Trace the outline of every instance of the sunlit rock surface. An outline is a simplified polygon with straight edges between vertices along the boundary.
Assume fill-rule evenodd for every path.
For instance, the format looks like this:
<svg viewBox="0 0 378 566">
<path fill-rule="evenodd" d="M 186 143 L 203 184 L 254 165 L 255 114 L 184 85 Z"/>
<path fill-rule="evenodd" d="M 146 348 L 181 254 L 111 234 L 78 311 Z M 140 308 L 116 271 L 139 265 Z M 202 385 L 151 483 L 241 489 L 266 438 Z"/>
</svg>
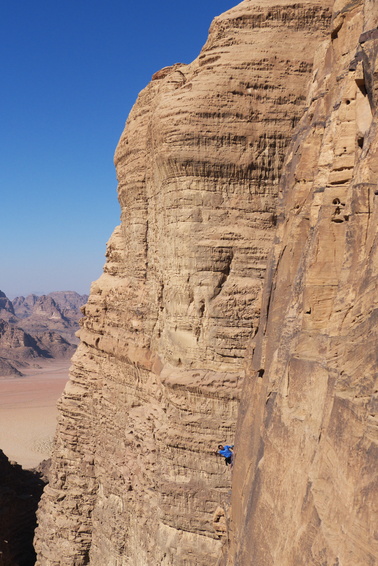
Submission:
<svg viewBox="0 0 378 566">
<path fill-rule="evenodd" d="M 39 513 L 39 527 L 36 540 L 39 565 L 184 565 L 209 566 L 216 563 L 226 536 L 226 515 L 230 494 L 230 472 L 215 452 L 219 443 L 233 440 L 240 393 L 246 345 L 257 329 L 263 276 L 277 221 L 276 206 L 279 179 L 285 152 L 294 127 L 304 112 L 306 87 L 311 75 L 314 52 L 330 23 L 329 2 L 245 1 L 213 21 L 208 40 L 199 57 L 190 65 L 177 64 L 157 72 L 134 106 L 115 155 L 123 220 L 109 242 L 104 275 L 92 286 L 70 379 L 60 403 L 60 415 L 50 479 Z"/>
<path fill-rule="evenodd" d="M 267 271 L 261 320 L 245 382 L 238 425 L 236 462 L 233 479 L 232 512 L 228 522 L 231 545 L 221 564 L 271 566 L 372 566 L 378 564 L 377 422 L 378 204 L 378 146 L 376 112 L 377 102 L 378 6 L 374 1 L 335 2 L 330 40 L 318 54 L 308 100 L 308 109 L 297 130 L 290 148 L 282 182 L 283 202 L 278 211 L 279 225 L 273 254 Z"/>
</svg>

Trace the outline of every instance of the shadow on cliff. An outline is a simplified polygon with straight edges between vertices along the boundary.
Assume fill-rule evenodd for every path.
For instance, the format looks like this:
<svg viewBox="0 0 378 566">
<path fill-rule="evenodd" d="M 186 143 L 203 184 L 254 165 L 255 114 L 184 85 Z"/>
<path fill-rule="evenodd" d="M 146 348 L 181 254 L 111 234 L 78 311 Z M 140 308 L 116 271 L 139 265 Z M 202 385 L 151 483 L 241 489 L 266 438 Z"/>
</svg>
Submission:
<svg viewBox="0 0 378 566">
<path fill-rule="evenodd" d="M 43 469 L 33 470 L 24 470 L 20 465 L 10 462 L 0 449 L 0 566 L 31 566 L 35 564 L 36 557 L 33 545 L 33 538 L 36 525 L 36 513 L 39 501 L 46 481 Z"/>
</svg>

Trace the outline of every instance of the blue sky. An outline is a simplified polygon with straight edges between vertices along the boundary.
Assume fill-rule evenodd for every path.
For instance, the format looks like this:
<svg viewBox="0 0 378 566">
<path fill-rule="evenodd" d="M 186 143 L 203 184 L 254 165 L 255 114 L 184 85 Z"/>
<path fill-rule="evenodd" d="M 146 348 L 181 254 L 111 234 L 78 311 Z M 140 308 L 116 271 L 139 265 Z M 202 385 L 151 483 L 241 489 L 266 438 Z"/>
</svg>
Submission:
<svg viewBox="0 0 378 566">
<path fill-rule="evenodd" d="M 0 2 L 0 57 L 2 86 L 0 112 L 2 134 L 0 140 L 0 237 L 2 243 L 0 257 L 0 288 L 11 298 L 33 292 L 46 293 L 57 290 L 74 290 L 80 293 L 88 293 L 91 282 L 100 276 L 104 262 L 105 245 L 119 219 L 113 154 L 128 114 L 138 94 L 158 69 L 179 62 L 188 63 L 197 56 L 206 39 L 212 18 L 237 4 L 236 0 L 147 1 L 136 3 L 125 0 L 13 0 Z"/>
</svg>

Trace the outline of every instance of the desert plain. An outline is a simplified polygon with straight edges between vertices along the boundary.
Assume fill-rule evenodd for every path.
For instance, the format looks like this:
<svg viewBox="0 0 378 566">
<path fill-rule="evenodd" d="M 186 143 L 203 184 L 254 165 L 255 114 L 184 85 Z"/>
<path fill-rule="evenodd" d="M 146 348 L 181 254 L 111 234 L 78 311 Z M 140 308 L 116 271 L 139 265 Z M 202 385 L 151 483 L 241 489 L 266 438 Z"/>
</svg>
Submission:
<svg viewBox="0 0 378 566">
<path fill-rule="evenodd" d="M 70 360 L 45 360 L 38 364 L 39 368 L 26 368 L 22 377 L 0 377 L 0 446 L 10 461 L 14 461 L 28 469 L 36 467 L 41 461 L 50 457 L 57 419 L 57 402 L 67 381 L 70 364 Z"/>
</svg>

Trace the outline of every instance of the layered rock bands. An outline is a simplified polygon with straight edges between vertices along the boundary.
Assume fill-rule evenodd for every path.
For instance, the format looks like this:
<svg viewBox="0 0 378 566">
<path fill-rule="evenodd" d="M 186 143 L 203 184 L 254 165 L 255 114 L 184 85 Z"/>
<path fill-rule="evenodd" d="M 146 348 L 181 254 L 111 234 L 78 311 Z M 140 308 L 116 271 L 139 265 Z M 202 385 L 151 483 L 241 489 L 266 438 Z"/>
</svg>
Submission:
<svg viewBox="0 0 378 566">
<path fill-rule="evenodd" d="M 236 461 L 232 495 L 231 549 L 223 564 L 270 566 L 373 566 L 378 564 L 378 486 L 377 482 L 378 444 L 377 391 L 378 241 L 378 138 L 377 133 L 378 3 L 369 1 L 335 1 L 330 40 L 318 55 L 306 112 L 290 147 L 282 183 L 283 199 L 277 236 L 267 273 L 260 326 L 247 372 L 238 425 Z"/>
<path fill-rule="evenodd" d="M 276 205 L 281 168 L 292 131 L 304 112 L 306 87 L 312 71 L 314 53 L 329 27 L 331 1 L 246 0 L 212 22 L 208 41 L 197 59 L 190 65 L 177 64 L 158 72 L 136 101 L 115 154 L 123 221 L 109 241 L 104 274 L 92 287 L 80 333 L 80 342 L 69 382 L 62 397 L 50 479 L 40 507 L 36 546 L 39 566 L 99 566 L 214 565 L 230 535 L 227 512 L 230 490 L 230 471 L 215 453 L 219 442 L 233 441 L 246 348 L 256 330 L 260 312 L 262 283 L 277 221 Z"/>
</svg>

